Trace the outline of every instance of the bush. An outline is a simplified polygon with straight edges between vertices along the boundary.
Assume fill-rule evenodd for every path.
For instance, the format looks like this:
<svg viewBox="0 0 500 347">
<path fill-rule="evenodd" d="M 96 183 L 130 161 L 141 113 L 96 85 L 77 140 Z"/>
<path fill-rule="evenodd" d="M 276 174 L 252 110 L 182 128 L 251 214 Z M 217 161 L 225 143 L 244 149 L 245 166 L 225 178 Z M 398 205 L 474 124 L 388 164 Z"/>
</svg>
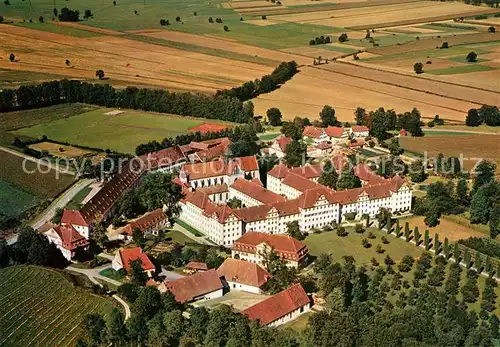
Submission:
<svg viewBox="0 0 500 347">
<path fill-rule="evenodd" d="M 435 126 L 435 123 L 433 121 L 429 121 L 427 124 L 427 126 L 431 128 Z"/>
<path fill-rule="evenodd" d="M 372 258 L 371 261 L 372 266 L 376 267 L 379 266 L 379 263 L 376 258 Z"/>
<path fill-rule="evenodd" d="M 223 28 L 225 32 L 228 32 L 229 30 L 228 26 L 226 25 L 225 24 Z"/>
<path fill-rule="evenodd" d="M 390 243 L 386 236 L 382 236 L 381 239 L 382 243 L 387 244 L 389 244 Z"/>
<path fill-rule="evenodd" d="M 496 28 L 493 26 L 491 26 L 488 28 L 488 32 L 493 33 L 497 32 L 496 31 Z"/>
<path fill-rule="evenodd" d="M 130 303 L 132 303 L 137 299 L 139 292 L 140 288 L 138 285 L 130 283 L 126 283 L 121 285 L 117 288 L 117 292 L 119 296 L 120 296 Z"/>
<path fill-rule="evenodd" d="M 367 238 L 363 238 L 365 239 L 362 239 L 362 244 L 364 248 L 370 248 L 371 246 L 371 244 Z"/>
<path fill-rule="evenodd" d="M 220 18 L 216 18 L 215 22 L 216 21 L 218 23 L 223 23 L 222 19 Z"/>
<path fill-rule="evenodd" d="M 341 237 L 344 237 L 348 235 L 348 233 L 345 229 L 344 227 L 340 226 L 337 229 L 336 234 Z"/>
<path fill-rule="evenodd" d="M 362 224 L 356 224 L 354 230 L 355 232 L 360 234 L 364 233 L 365 229 Z"/>
<path fill-rule="evenodd" d="M 177 16 L 176 18 L 176 22 L 180 22 L 181 20 L 180 16 Z"/>
<path fill-rule="evenodd" d="M 448 49 L 449 47 L 449 46 L 448 42 L 443 42 L 440 48 L 441 49 Z"/>
<path fill-rule="evenodd" d="M 390 266 L 390 265 L 394 265 L 395 263 L 393 259 L 388 255 L 387 254 L 384 260 L 385 265 Z"/>
<path fill-rule="evenodd" d="M 266 20 L 267 18 L 267 16 L 266 15 L 262 15 L 261 18 L 262 20 Z"/>
<path fill-rule="evenodd" d="M 342 43 L 347 41 L 348 39 L 348 35 L 346 33 L 342 33 L 338 38 L 338 41 Z"/>
<path fill-rule="evenodd" d="M 214 21 L 212 17 L 209 17 L 208 21 L 209 23 L 213 23 Z"/>
<path fill-rule="evenodd" d="M 385 252 L 385 251 L 381 245 L 379 245 L 381 244 L 377 245 L 376 250 L 377 253 L 382 254 Z"/>
<path fill-rule="evenodd" d="M 348 221 L 353 221 L 355 218 L 357 213 L 355 212 L 350 212 L 345 214 L 345 219 Z"/>
<path fill-rule="evenodd" d="M 420 74 L 424 72 L 423 69 L 423 64 L 420 62 L 418 62 L 414 64 L 414 69 L 415 73 Z"/>
<path fill-rule="evenodd" d="M 476 62 L 477 60 L 477 54 L 474 52 L 469 52 L 466 58 L 467 61 L 470 62 Z"/>
<path fill-rule="evenodd" d="M 373 234 L 374 233 L 370 231 L 367 236 L 369 239 L 374 239 L 377 237 Z"/>
</svg>

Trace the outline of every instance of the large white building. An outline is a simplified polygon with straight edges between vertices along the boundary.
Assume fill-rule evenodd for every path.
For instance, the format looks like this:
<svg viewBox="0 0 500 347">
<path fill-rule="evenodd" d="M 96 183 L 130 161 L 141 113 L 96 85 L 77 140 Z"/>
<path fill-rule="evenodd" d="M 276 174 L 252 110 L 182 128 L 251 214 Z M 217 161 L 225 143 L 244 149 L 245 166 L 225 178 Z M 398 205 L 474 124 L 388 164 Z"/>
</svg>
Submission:
<svg viewBox="0 0 500 347">
<path fill-rule="evenodd" d="M 242 208 L 232 209 L 224 204 L 222 200 L 217 201 L 201 190 L 188 193 L 180 203 L 181 207 L 180 219 L 202 232 L 215 243 L 229 247 L 246 232 L 255 231 L 271 234 L 284 234 L 287 230 L 287 222 L 298 221 L 301 232 L 308 232 L 314 228 L 321 228 L 333 222 L 343 222 L 346 218 L 346 214 L 354 213 L 357 220 L 366 214 L 374 218 L 383 207 L 393 212 L 403 212 L 411 209 L 412 193 L 406 181 L 398 175 L 388 180 L 375 174 L 369 168 L 361 163 L 354 168 L 354 174 L 358 176 L 364 185 L 358 188 L 336 191 L 316 182 L 321 174 L 321 167 L 313 165 L 290 169 L 280 164 L 267 173 L 268 189 L 264 188 L 258 180 L 247 181 L 240 177 L 229 184 L 228 199 L 236 197 L 244 203 Z M 334 158 L 334 165 L 342 167 L 344 160 Z M 210 181 L 211 177 L 205 178 Z"/>
</svg>

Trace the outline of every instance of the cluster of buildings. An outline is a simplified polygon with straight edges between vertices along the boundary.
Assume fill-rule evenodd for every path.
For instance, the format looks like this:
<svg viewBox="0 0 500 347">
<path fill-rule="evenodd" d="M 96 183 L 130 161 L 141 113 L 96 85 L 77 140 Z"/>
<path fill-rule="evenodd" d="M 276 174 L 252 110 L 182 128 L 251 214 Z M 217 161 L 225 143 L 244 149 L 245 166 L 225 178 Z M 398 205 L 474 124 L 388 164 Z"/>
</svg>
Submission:
<svg viewBox="0 0 500 347">
<path fill-rule="evenodd" d="M 287 232 L 287 223 L 298 222 L 301 232 L 306 233 L 315 228 L 321 228 L 333 222 L 340 223 L 349 215 L 355 214 L 355 218 L 360 219 L 363 215 L 376 216 L 382 207 L 394 212 L 403 212 L 411 209 L 412 193 L 406 181 L 398 176 L 386 179 L 373 173 L 370 168 L 361 163 L 354 167 L 354 174 L 362 181 L 362 187 L 338 191 L 317 183 L 323 169 L 321 164 L 292 168 L 279 164 L 267 173 L 267 188 L 256 178 L 248 179 L 243 172 L 227 174 L 221 178 L 220 173 L 214 175 L 217 179 L 210 177 L 211 171 L 207 170 L 204 179 L 209 185 L 200 189 L 188 190 L 180 203 L 181 208 L 180 219 L 203 233 L 214 243 L 228 247 L 232 247 L 237 239 L 251 231 L 258 231 L 271 234 L 283 234 Z M 334 157 L 333 162 L 338 172 L 342 171 L 343 166 L 348 164 L 344 157 Z M 242 207 L 232 208 L 227 205 L 228 201 L 235 198 L 241 201 Z M 193 188 L 188 176 L 181 178 L 182 184 Z M 201 167 L 210 163 L 201 163 L 193 165 Z"/>
</svg>

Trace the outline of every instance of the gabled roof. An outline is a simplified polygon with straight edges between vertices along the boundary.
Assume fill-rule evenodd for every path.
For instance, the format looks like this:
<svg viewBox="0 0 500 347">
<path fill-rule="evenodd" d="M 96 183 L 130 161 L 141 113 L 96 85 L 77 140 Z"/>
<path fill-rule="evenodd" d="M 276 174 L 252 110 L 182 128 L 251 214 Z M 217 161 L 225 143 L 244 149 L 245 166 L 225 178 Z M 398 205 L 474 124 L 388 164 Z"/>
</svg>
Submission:
<svg viewBox="0 0 500 347">
<path fill-rule="evenodd" d="M 203 262 L 199 262 L 191 261 L 186 265 L 186 268 L 190 269 L 199 270 L 205 271 L 208 270 L 207 264 Z"/>
<path fill-rule="evenodd" d="M 140 247 L 134 247 L 136 248 L 123 249 L 118 252 L 122 261 L 122 265 L 124 269 L 128 272 L 130 271 L 130 262 L 137 260 L 141 260 L 142 264 L 142 268 L 146 271 L 154 270 L 155 267 L 147 255 L 142 250 Z"/>
<path fill-rule="evenodd" d="M 281 151 L 284 152 L 285 152 L 286 148 L 286 146 L 292 142 L 292 139 L 285 136 L 279 136 L 275 141 L 278 145 Z"/>
<path fill-rule="evenodd" d="M 332 204 L 336 203 L 335 192 L 324 186 L 318 184 L 318 187 L 304 191 L 298 198 L 298 206 L 303 209 L 313 208 L 320 197 L 323 197 L 328 200 L 328 202 Z"/>
<path fill-rule="evenodd" d="M 255 247 L 265 242 L 267 244 L 271 247 L 278 253 L 288 253 L 297 255 L 308 247 L 305 244 L 288 235 L 274 234 L 270 234 L 258 232 L 247 232 L 234 242 L 233 249 L 236 250 L 241 250 L 255 252 Z"/>
<path fill-rule="evenodd" d="M 269 211 L 271 210 L 271 206 L 265 205 L 257 205 L 259 206 L 254 206 L 236 209 L 233 210 L 234 214 L 238 216 L 242 220 L 246 222 L 253 222 L 261 220 L 265 220 Z"/>
<path fill-rule="evenodd" d="M 264 204 L 271 205 L 275 203 L 285 201 L 284 197 L 265 188 L 261 185 L 257 183 L 241 178 L 234 181 L 234 182 L 230 187 L 246 195 L 251 197 L 260 202 Z"/>
<path fill-rule="evenodd" d="M 63 224 L 67 224 L 81 226 L 88 226 L 90 221 L 86 220 L 84 215 L 79 211 L 78 210 L 74 210 L 64 209 L 61 219 L 60 223 Z"/>
<path fill-rule="evenodd" d="M 303 131 L 303 136 L 305 136 L 314 138 L 318 138 L 322 135 L 325 130 L 326 129 L 322 128 L 311 126 L 306 126 Z"/>
<path fill-rule="evenodd" d="M 289 186 L 301 192 L 303 192 L 309 189 L 313 189 L 316 188 L 320 185 L 312 181 L 311 181 L 304 177 L 294 173 L 290 173 L 283 179 L 282 184 L 285 185 Z"/>
<path fill-rule="evenodd" d="M 198 191 L 202 191 L 204 193 L 208 195 L 217 194 L 228 192 L 228 187 L 226 183 L 221 184 L 211 186 L 207 186 L 199 188 L 197 188 Z"/>
<path fill-rule="evenodd" d="M 268 281 L 271 276 L 268 272 L 258 265 L 247 261 L 230 258 L 227 258 L 221 266 L 217 270 L 219 277 L 224 277 L 228 281 L 239 283 L 255 287 L 260 287 Z"/>
<path fill-rule="evenodd" d="M 51 230 L 55 231 L 61 240 L 62 244 L 62 247 L 68 250 L 72 251 L 80 247 L 85 247 L 89 245 L 89 241 L 75 230 L 71 224 L 66 224 L 68 225 L 64 225 L 54 226 Z M 49 229 L 46 233 L 51 231 Z"/>
<path fill-rule="evenodd" d="M 313 165 L 308 164 L 303 166 L 290 169 L 290 172 L 301 176 L 308 179 L 311 179 L 320 177 L 322 173 L 322 166 L 321 164 L 317 164 Z"/>
<path fill-rule="evenodd" d="M 284 216 L 295 215 L 300 213 L 299 203 L 298 199 L 294 199 L 290 200 L 286 200 L 286 201 L 274 204 L 273 206 L 278 212 L 279 216 Z"/>
<path fill-rule="evenodd" d="M 231 128 L 231 126 L 227 125 L 212 124 L 206 123 L 202 124 L 188 129 L 188 131 L 193 132 L 199 132 L 203 134 L 205 133 L 212 132 L 220 132 L 226 129 Z"/>
<path fill-rule="evenodd" d="M 164 213 L 162 209 L 157 209 L 153 211 L 148 213 L 147 213 L 141 217 L 134 221 L 126 225 L 124 229 L 124 233 L 128 235 L 133 235 L 133 230 L 137 228 L 144 232 L 148 229 L 157 225 L 168 218 L 166 214 Z"/>
<path fill-rule="evenodd" d="M 216 270 L 212 269 L 207 271 L 197 273 L 191 276 L 184 277 L 176 280 L 167 282 L 165 283 L 166 287 L 175 297 L 176 301 L 183 303 L 192 301 L 206 294 L 222 289 L 223 287 L 222 283 Z"/>
<path fill-rule="evenodd" d="M 254 154 L 253 156 L 251 156 L 236 158 L 237 162 L 238 162 L 240 167 L 244 172 L 253 171 L 259 170 L 259 168 L 256 157 Z"/>
<path fill-rule="evenodd" d="M 342 127 L 328 126 L 325 130 L 326 134 L 330 137 L 334 137 L 339 138 L 344 134 L 344 128 Z"/>
<path fill-rule="evenodd" d="M 369 132 L 369 128 L 366 126 L 359 125 L 355 125 L 351 127 L 352 131 L 355 132 Z"/>
<path fill-rule="evenodd" d="M 283 291 L 242 311 L 241 314 L 247 315 L 250 320 L 259 320 L 261 324 L 265 326 L 282 317 L 306 305 L 310 304 L 310 300 L 309 298 L 300 284 L 296 284 Z"/>
<path fill-rule="evenodd" d="M 186 161 L 186 157 L 178 145 L 164 149 L 158 151 L 150 153 L 141 157 L 149 168 L 155 168 L 159 167 L 170 166 L 177 163 Z"/>
<path fill-rule="evenodd" d="M 285 177 L 290 171 L 283 163 L 280 163 L 273 168 L 267 173 L 269 175 L 280 179 Z"/>
</svg>

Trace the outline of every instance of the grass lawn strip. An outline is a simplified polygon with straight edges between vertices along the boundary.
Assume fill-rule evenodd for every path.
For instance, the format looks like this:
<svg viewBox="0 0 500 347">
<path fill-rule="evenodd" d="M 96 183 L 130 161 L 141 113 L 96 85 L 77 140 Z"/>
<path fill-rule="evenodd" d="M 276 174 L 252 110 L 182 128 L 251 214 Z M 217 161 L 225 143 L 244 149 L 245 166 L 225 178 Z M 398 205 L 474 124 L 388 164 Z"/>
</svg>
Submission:
<svg viewBox="0 0 500 347">
<path fill-rule="evenodd" d="M 205 235 L 193 227 L 192 227 L 186 223 L 178 219 L 176 219 L 176 223 L 178 224 L 188 231 L 194 235 L 198 237 L 202 237 Z"/>
</svg>

